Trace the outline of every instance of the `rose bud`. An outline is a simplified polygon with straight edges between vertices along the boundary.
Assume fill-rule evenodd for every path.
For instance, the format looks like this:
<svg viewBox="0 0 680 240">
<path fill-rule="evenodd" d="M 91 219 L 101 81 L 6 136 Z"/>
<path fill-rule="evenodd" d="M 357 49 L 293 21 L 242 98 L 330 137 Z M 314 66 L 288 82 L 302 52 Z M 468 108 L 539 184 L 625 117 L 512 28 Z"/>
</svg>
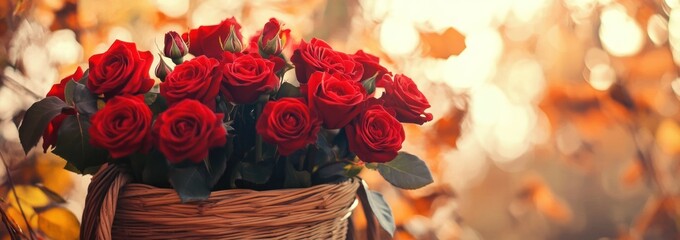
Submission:
<svg viewBox="0 0 680 240">
<path fill-rule="evenodd" d="M 166 77 L 172 70 L 165 62 L 159 53 L 160 62 L 159 60 L 159 62 L 155 69 L 155 76 L 157 77 L 162 81 L 164 81 Z"/>
<path fill-rule="evenodd" d="M 170 31 L 165 34 L 165 38 L 164 55 L 169 58 L 174 59 L 180 59 L 185 56 L 188 52 L 188 47 L 184 41 L 178 33 L 174 31 Z"/>
<path fill-rule="evenodd" d="M 241 27 L 234 17 L 232 17 L 222 21 L 218 25 L 201 26 L 195 29 L 192 29 L 188 32 L 182 35 L 182 37 L 189 46 L 189 52 L 195 56 L 204 55 L 208 57 L 219 59 L 224 50 L 224 43 L 229 37 L 231 35 L 235 34 L 235 38 L 241 43 L 242 36 L 241 33 Z"/>
<path fill-rule="evenodd" d="M 241 40 L 239 36 L 236 32 L 234 26 L 232 26 L 231 25 L 229 34 L 227 38 L 223 43 L 222 46 L 223 50 L 228 51 L 234 53 L 243 51 L 242 50 L 243 46 Z"/>
<path fill-rule="evenodd" d="M 283 44 L 280 34 L 281 34 L 281 26 L 277 19 L 271 18 L 264 26 L 263 30 L 258 41 L 259 52 L 266 58 L 271 55 L 278 55 L 282 52 L 282 48 Z"/>
</svg>

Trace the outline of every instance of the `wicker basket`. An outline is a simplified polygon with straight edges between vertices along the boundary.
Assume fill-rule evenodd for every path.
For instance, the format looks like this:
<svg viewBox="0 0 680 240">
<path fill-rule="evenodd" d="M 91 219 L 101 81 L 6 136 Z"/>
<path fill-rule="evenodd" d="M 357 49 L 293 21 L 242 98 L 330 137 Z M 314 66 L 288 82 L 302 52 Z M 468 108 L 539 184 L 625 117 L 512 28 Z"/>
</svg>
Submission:
<svg viewBox="0 0 680 240">
<path fill-rule="evenodd" d="M 325 184 L 307 188 L 264 191 L 258 191 L 238 189 L 217 191 L 213 192 L 208 200 L 199 203 L 183 204 L 173 189 L 164 189 L 141 184 L 129 183 L 130 176 L 114 165 L 105 165 L 94 178 L 89 187 L 81 227 L 81 239 L 266 239 L 345 239 L 348 231 L 348 219 L 357 204 L 356 193 L 360 183 L 355 179 L 339 184 Z"/>
</svg>

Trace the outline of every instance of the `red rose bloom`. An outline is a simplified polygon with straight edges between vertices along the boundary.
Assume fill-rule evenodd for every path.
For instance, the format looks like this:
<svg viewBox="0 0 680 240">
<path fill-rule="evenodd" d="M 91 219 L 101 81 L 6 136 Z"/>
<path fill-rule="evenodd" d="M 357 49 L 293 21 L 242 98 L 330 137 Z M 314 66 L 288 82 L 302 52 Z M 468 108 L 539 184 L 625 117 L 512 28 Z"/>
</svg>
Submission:
<svg viewBox="0 0 680 240">
<path fill-rule="evenodd" d="M 219 88 L 222 76 L 219 70 L 219 61 L 204 56 L 200 56 L 183 63 L 179 65 L 166 77 L 165 81 L 160 84 L 160 93 L 167 101 L 169 105 L 173 105 L 184 99 L 192 99 L 197 100 L 215 110 L 216 98 L 219 92 Z"/>
<path fill-rule="evenodd" d="M 324 127 L 328 129 L 335 129 L 344 127 L 362 110 L 361 105 L 367 97 L 366 91 L 362 85 L 358 82 L 342 80 L 330 74 L 322 72 L 317 72 L 311 75 L 308 85 L 307 95 L 310 108 L 314 109 L 319 115 L 323 122 Z"/>
<path fill-rule="evenodd" d="M 195 56 L 204 55 L 213 58 L 219 58 L 224 51 L 222 47 L 224 43 L 228 38 L 232 27 L 233 27 L 238 41 L 242 41 L 241 26 L 234 17 L 223 20 L 223 21 L 216 25 L 201 26 L 196 29 L 191 29 L 188 33 L 184 33 L 182 36 L 189 46 L 189 52 Z"/>
<path fill-rule="evenodd" d="M 116 95 L 131 95 L 142 94 L 148 92 L 154 84 L 154 80 L 149 77 L 149 71 L 154 57 L 147 51 L 137 51 L 136 45 L 132 43 L 116 40 L 105 53 L 93 55 L 89 60 L 89 76 L 87 86 L 94 94 L 104 94 L 106 98 L 110 98 Z"/>
<path fill-rule="evenodd" d="M 48 126 L 43 133 L 43 149 L 45 153 L 50 146 L 55 146 L 57 139 L 58 134 L 58 130 L 67 115 L 61 114 L 56 117 L 52 119 Z M 77 81 L 84 75 L 82 70 L 79 66 L 75 72 L 71 75 L 64 78 L 58 83 L 53 85 L 49 91 L 46 96 L 53 96 L 57 97 L 63 101 L 65 101 L 65 95 L 64 90 L 67 83 L 71 80 Z"/>
<path fill-rule="evenodd" d="M 393 82 L 388 82 L 383 95 L 380 99 L 384 101 L 384 106 L 395 111 L 397 120 L 406 123 L 411 123 L 422 124 L 429 121 L 433 119 L 432 113 L 425 113 L 424 111 L 430 107 L 428 100 L 418 88 L 411 78 L 401 74 L 396 74 Z"/>
<path fill-rule="evenodd" d="M 348 55 L 344 53 L 334 51 L 328 44 L 321 40 L 314 38 L 308 43 L 302 41 L 299 46 L 294 52 L 291 59 L 295 66 L 297 80 L 302 84 L 306 84 L 309 78 L 313 73 L 318 71 L 325 72 L 332 74 L 340 74 L 349 80 L 360 81 L 363 75 L 363 66 L 355 61 Z"/>
<path fill-rule="evenodd" d="M 405 139 L 405 133 L 403 127 L 400 122 L 389 113 L 380 104 L 371 104 L 365 111 L 360 114 L 345 128 L 348 139 L 349 149 L 359 157 L 363 162 L 377 162 L 382 163 L 391 161 L 396 157 Z"/>
<path fill-rule="evenodd" d="M 239 104 L 245 104 L 255 102 L 262 94 L 270 92 L 278 88 L 279 81 L 274 72 L 275 64 L 269 60 L 265 59 L 254 53 L 248 54 L 225 52 L 223 55 L 222 65 L 221 69 L 223 78 L 222 77 L 221 91 L 229 101 Z"/>
<path fill-rule="evenodd" d="M 194 163 L 199 163 L 209 156 L 209 148 L 224 146 L 226 142 L 227 133 L 221 122 L 223 115 L 215 113 L 207 107 L 196 100 L 187 99 L 178 103 L 159 115 L 154 125 L 153 130 L 154 142 L 159 151 L 163 154 L 170 163 L 176 164 L 188 160 Z"/>
<path fill-rule="evenodd" d="M 266 104 L 261 115 L 257 121 L 256 126 L 257 133 L 261 135 L 264 141 L 278 146 L 278 152 L 282 155 L 286 156 L 316 141 L 317 135 L 320 129 L 320 122 L 314 117 L 305 103 L 299 99 L 295 98 L 283 98 L 276 101 L 271 101 Z"/>
<path fill-rule="evenodd" d="M 373 55 L 366 53 L 361 50 L 359 50 L 354 54 L 350 56 L 357 62 L 363 65 L 363 69 L 364 71 L 361 80 L 365 80 L 372 77 L 377 74 L 376 81 L 381 80 L 383 76 L 390 72 L 386 68 L 379 64 L 379 58 Z"/>
<path fill-rule="evenodd" d="M 89 129 L 90 137 L 90 143 L 94 146 L 108 150 L 112 158 L 119 158 L 131 155 L 136 152 L 146 153 L 150 150 L 151 144 L 150 132 L 152 121 L 152 113 L 149 107 L 146 105 L 142 96 L 115 96 L 108 101 L 104 108 L 103 108 L 92 116 L 92 124 Z"/>
</svg>

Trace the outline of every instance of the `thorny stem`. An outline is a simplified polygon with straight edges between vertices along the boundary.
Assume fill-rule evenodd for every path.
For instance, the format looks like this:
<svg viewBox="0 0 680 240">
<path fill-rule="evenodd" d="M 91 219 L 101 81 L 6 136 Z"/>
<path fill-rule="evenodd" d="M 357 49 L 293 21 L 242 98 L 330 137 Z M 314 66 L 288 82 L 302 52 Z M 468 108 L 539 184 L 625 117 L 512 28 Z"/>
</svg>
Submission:
<svg viewBox="0 0 680 240">
<path fill-rule="evenodd" d="M 10 187 L 14 195 L 15 201 L 16 201 L 26 225 L 29 232 L 30 239 L 35 239 L 35 234 L 27 218 L 17 194 L 15 188 L 11 175 L 10 170 L 2 152 L 0 152 L 0 157 L 5 168 L 7 175 L 8 181 L 10 185 Z"/>
</svg>

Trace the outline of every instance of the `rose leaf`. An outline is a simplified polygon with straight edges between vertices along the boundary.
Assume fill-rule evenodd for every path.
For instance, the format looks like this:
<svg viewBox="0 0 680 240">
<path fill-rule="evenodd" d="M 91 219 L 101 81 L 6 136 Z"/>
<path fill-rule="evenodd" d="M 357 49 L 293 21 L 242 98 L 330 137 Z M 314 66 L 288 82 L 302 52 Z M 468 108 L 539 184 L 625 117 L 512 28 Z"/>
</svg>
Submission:
<svg viewBox="0 0 680 240">
<path fill-rule="evenodd" d="M 44 131 L 48 126 L 52 119 L 58 116 L 64 108 L 68 108 L 69 106 L 59 98 L 51 96 L 43 99 L 35 103 L 26 111 L 23 122 L 19 128 L 19 135 L 22 146 L 26 154 L 37 144 Z"/>
<path fill-rule="evenodd" d="M 396 158 L 389 162 L 378 164 L 377 169 L 384 178 L 394 186 L 404 189 L 417 189 L 433 182 L 432 176 L 425 162 L 416 156 L 405 152 L 399 152 Z"/>
</svg>

